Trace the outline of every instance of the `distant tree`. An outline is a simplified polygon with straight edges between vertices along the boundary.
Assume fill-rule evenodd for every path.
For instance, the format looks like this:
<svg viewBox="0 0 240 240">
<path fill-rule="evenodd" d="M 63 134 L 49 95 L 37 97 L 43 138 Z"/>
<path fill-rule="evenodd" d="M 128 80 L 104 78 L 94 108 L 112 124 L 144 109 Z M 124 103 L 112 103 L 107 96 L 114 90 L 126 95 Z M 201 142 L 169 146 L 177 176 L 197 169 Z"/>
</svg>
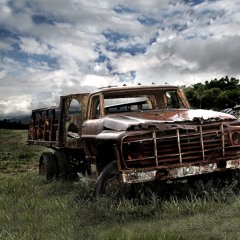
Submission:
<svg viewBox="0 0 240 240">
<path fill-rule="evenodd" d="M 215 105 L 216 100 L 221 93 L 221 90 L 218 88 L 212 88 L 210 89 L 206 89 L 204 92 L 202 100 L 202 108 L 207 109 L 213 109 Z"/>
<path fill-rule="evenodd" d="M 223 91 L 218 97 L 215 102 L 216 109 L 219 110 L 233 107 L 229 102 L 229 93 L 227 91 Z"/>
<path fill-rule="evenodd" d="M 194 84 L 190 86 L 185 88 L 186 95 L 189 100 L 190 104 L 193 108 L 202 108 L 207 109 L 222 110 L 225 108 L 233 108 L 235 105 L 240 104 L 240 89 L 239 80 L 235 78 L 230 78 L 227 76 L 218 80 L 216 78 L 209 81 L 205 81 L 205 84 L 200 83 Z"/>
<path fill-rule="evenodd" d="M 219 89 L 224 91 L 227 90 L 233 90 L 237 88 L 239 88 L 239 80 L 235 78 L 232 77 L 230 80 L 228 76 L 224 77 L 226 78 L 222 78 L 218 80 L 215 77 L 215 79 L 210 81 L 209 83 L 209 81 L 205 81 L 205 83 L 206 89 L 213 88 L 219 88 Z"/>
<path fill-rule="evenodd" d="M 191 85 L 190 87 L 185 88 L 185 92 L 187 97 L 189 101 L 191 106 L 194 108 L 202 108 L 202 100 L 204 95 L 205 89 L 205 88 L 204 84 L 200 83 L 196 83 L 198 84 Z"/>
<path fill-rule="evenodd" d="M 240 95 L 240 91 L 237 89 L 233 90 L 230 90 L 222 91 L 220 95 L 218 97 L 215 103 L 217 109 L 222 110 L 220 109 L 228 108 L 232 108 L 238 104 L 239 104 Z"/>
<path fill-rule="evenodd" d="M 1 121 L 0 119 L 0 128 L 5 129 L 28 129 L 28 124 L 22 124 L 22 122 L 21 121 L 15 122 L 17 121 L 12 122 L 8 119 L 5 119 Z"/>
</svg>

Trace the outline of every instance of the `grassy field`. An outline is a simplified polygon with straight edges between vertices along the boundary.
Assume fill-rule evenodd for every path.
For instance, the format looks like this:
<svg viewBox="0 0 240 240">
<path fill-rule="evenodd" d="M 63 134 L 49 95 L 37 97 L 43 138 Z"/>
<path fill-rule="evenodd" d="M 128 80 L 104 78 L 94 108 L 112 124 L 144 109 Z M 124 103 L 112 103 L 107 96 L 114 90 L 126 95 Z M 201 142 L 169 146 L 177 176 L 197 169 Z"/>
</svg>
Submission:
<svg viewBox="0 0 240 240">
<path fill-rule="evenodd" d="M 39 177 L 37 169 L 38 159 L 43 148 L 25 145 L 26 131 L 22 130 L 6 130 L 0 129 L 0 226 L 0 239 L 52 239 L 70 239 L 93 239 L 125 240 L 173 239 L 240 239 L 240 197 L 232 192 L 232 188 L 228 186 L 218 191 L 208 192 L 206 186 L 201 189 L 201 194 L 191 194 L 186 197 L 171 197 L 166 200 L 160 200 L 156 194 L 152 193 L 145 197 L 144 201 L 136 200 L 122 200 L 118 202 L 113 202 L 107 198 L 96 201 L 91 197 L 94 185 L 88 178 L 82 178 L 76 182 L 59 180 L 48 181 Z"/>
</svg>

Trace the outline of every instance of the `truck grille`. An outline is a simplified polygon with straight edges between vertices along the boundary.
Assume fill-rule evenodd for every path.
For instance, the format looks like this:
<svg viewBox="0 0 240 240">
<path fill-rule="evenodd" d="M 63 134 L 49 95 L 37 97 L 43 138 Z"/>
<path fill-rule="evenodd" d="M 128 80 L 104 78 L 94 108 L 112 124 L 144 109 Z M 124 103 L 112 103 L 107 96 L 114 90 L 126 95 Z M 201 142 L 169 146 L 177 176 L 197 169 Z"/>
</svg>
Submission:
<svg viewBox="0 0 240 240">
<path fill-rule="evenodd" d="M 193 126 L 183 125 L 177 125 L 165 130 L 155 130 L 137 135 L 128 136 L 123 139 L 122 146 L 122 156 L 124 164 L 126 168 L 145 168 L 152 167 L 165 168 L 188 165 L 191 164 L 197 164 L 203 162 L 217 162 L 240 153 L 240 146 L 232 146 L 229 142 L 229 123 L 210 123 L 206 124 Z"/>
</svg>

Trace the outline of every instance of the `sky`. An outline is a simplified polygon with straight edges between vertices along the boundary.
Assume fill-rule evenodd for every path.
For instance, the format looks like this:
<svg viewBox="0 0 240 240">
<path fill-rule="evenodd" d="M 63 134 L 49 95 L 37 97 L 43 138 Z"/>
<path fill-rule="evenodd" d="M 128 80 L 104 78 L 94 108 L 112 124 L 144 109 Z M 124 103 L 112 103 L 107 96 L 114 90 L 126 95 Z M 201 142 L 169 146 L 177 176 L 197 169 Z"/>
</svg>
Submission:
<svg viewBox="0 0 240 240">
<path fill-rule="evenodd" d="M 36 108 L 59 105 L 59 97 L 66 94 L 85 92 L 92 92 L 99 87 L 143 84 L 162 84 L 185 85 L 189 86 L 193 84 L 227 76 L 240 79 L 240 0 L 137 0 L 66 0 L 0 0 L 0 118 L 30 114 L 31 110 Z"/>
</svg>

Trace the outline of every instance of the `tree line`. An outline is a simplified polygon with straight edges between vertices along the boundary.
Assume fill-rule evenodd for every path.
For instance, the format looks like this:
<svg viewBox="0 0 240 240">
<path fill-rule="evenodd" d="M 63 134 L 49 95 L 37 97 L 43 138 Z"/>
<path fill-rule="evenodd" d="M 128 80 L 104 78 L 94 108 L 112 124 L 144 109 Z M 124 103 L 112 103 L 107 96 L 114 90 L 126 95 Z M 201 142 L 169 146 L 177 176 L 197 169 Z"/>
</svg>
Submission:
<svg viewBox="0 0 240 240">
<path fill-rule="evenodd" d="M 0 120 L 0 128 L 5 129 L 28 129 L 29 125 L 28 124 L 24 124 L 20 121 L 14 121 L 12 122 L 8 119 L 3 119 L 5 120 Z"/>
<path fill-rule="evenodd" d="M 197 108 L 217 110 L 220 111 L 227 108 L 234 108 L 235 106 L 240 104 L 240 89 L 239 80 L 233 77 L 230 78 L 227 76 L 220 79 L 214 79 L 209 81 L 205 81 L 205 83 L 197 83 L 190 86 L 184 88 L 187 97 L 192 108 L 198 109 Z"/>
</svg>

